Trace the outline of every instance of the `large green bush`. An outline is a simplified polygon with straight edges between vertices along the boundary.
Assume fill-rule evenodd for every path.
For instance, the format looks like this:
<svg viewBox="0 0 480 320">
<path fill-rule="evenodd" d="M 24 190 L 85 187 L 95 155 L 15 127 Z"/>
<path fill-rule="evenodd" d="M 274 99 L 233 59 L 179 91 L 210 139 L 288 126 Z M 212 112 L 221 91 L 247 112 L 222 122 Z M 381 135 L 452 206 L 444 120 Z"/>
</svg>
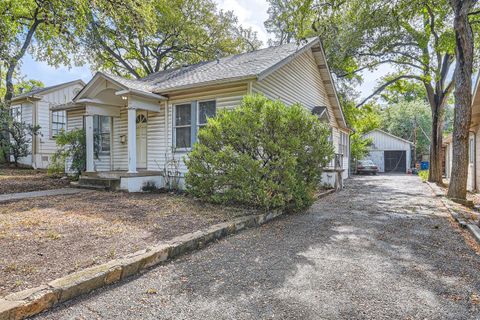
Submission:
<svg viewBox="0 0 480 320">
<path fill-rule="evenodd" d="M 49 172 L 52 174 L 60 173 L 66 168 L 64 167 L 66 159 L 69 159 L 70 165 L 69 170 L 74 172 L 77 177 L 85 170 L 86 162 L 86 141 L 85 132 L 82 128 L 69 131 L 61 131 L 55 139 L 58 149 L 56 153 L 53 156 L 52 162 L 49 168 Z"/>
<path fill-rule="evenodd" d="M 215 118 L 208 119 L 208 125 L 199 131 L 198 140 L 186 162 L 189 171 L 186 176 L 187 191 L 196 197 L 216 203 L 233 203 L 260 207 L 264 209 L 278 208 L 299 209 L 307 207 L 313 200 L 314 193 L 320 181 L 322 168 L 326 166 L 333 156 L 333 148 L 328 139 L 331 130 L 300 105 L 286 106 L 282 102 L 269 100 L 262 95 L 246 96 L 241 105 L 233 110 L 221 110 Z"/>
</svg>

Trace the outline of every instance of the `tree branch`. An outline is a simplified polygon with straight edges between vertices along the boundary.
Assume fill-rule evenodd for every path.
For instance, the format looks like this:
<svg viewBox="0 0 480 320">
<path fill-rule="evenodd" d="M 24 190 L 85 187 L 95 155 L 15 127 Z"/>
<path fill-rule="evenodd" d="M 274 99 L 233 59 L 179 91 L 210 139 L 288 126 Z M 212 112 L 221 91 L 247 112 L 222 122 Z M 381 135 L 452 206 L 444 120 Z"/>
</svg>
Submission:
<svg viewBox="0 0 480 320">
<path fill-rule="evenodd" d="M 420 76 L 412 75 L 402 75 L 388 81 L 376 89 L 372 94 L 368 96 L 362 101 L 360 103 L 356 105 L 357 108 L 363 105 L 370 99 L 384 90 L 389 86 L 393 84 L 402 79 L 413 79 L 418 80 L 423 82 L 423 81 Z"/>
</svg>

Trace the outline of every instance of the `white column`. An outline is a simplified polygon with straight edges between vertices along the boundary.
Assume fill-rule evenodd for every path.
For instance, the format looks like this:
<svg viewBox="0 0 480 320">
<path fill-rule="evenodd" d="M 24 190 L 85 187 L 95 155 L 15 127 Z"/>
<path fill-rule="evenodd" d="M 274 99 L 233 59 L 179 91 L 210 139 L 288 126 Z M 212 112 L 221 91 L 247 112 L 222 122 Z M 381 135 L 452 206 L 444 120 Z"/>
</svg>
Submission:
<svg viewBox="0 0 480 320">
<path fill-rule="evenodd" d="M 93 115 L 88 115 L 85 117 L 86 133 L 86 172 L 94 172 L 94 144 Z"/>
<path fill-rule="evenodd" d="M 128 173 L 137 173 L 136 154 L 136 109 L 129 107 L 128 110 Z"/>
</svg>

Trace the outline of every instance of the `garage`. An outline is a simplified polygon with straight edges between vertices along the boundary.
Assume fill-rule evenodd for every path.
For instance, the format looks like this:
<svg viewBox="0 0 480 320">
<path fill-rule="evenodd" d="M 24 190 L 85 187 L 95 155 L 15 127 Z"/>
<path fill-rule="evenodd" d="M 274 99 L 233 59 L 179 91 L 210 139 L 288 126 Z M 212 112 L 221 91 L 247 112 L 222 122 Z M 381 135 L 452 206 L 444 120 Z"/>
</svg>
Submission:
<svg viewBox="0 0 480 320">
<path fill-rule="evenodd" d="M 371 139 L 372 143 L 369 148 L 369 153 L 366 159 L 369 159 L 376 164 L 379 169 L 379 172 L 388 173 L 406 173 L 411 166 L 411 151 L 414 143 L 379 129 L 376 129 L 364 135 L 365 138 Z"/>
<path fill-rule="evenodd" d="M 396 150 L 394 151 L 384 151 L 385 172 L 406 172 L 406 151 Z"/>
</svg>

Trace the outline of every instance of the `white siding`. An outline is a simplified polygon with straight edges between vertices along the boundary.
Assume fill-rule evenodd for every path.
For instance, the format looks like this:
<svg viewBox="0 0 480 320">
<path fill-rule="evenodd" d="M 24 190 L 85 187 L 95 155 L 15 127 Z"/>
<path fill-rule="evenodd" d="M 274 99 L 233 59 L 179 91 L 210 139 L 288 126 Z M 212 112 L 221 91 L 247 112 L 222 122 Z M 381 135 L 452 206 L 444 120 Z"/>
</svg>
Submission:
<svg viewBox="0 0 480 320">
<path fill-rule="evenodd" d="M 328 81 L 327 77 L 322 77 L 315 59 L 311 51 L 307 51 L 294 59 L 284 66 L 262 80 L 253 82 L 252 89 L 253 93 L 261 93 L 271 99 L 277 99 L 288 105 L 299 103 L 311 111 L 316 106 L 326 106 L 328 111 L 330 122 L 332 129 L 332 142 L 336 153 L 339 153 L 340 129 L 333 111 L 333 107 L 328 96 L 326 87 L 324 81 Z M 343 167 L 345 170 L 343 174 L 344 178 L 348 177 L 349 165 L 349 152 L 344 156 Z M 343 132 L 348 134 L 348 130 Z"/>
<path fill-rule="evenodd" d="M 339 126 L 336 122 L 331 103 L 328 98 L 327 92 L 315 60 L 311 51 L 307 51 L 262 80 L 253 83 L 252 90 L 255 93 L 261 93 L 274 100 L 278 99 L 288 105 L 299 103 L 310 110 L 317 106 L 327 106 L 328 111 L 331 124 L 334 128 Z"/>
<path fill-rule="evenodd" d="M 186 152 L 177 152 L 173 155 L 173 106 L 179 103 L 203 100 L 216 100 L 217 110 L 227 108 L 233 108 L 241 104 L 243 96 L 247 94 L 247 84 L 240 84 L 223 87 L 207 88 L 194 92 L 172 95 L 168 102 L 167 127 L 166 125 L 167 134 L 165 143 L 168 147 L 162 147 L 161 138 L 157 147 L 157 150 L 153 150 L 154 155 L 158 156 L 158 160 L 154 158 L 150 160 L 147 153 L 147 157 L 149 160 L 149 171 L 153 160 L 157 160 L 154 164 L 154 170 L 158 170 L 159 166 L 163 170 L 165 163 L 165 159 L 169 160 L 174 159 L 179 160 L 179 170 L 181 174 L 185 174 L 188 171 L 183 159 L 189 154 Z M 161 111 L 159 118 L 165 117 Z M 147 150 L 151 149 L 150 143 Z"/>
</svg>

